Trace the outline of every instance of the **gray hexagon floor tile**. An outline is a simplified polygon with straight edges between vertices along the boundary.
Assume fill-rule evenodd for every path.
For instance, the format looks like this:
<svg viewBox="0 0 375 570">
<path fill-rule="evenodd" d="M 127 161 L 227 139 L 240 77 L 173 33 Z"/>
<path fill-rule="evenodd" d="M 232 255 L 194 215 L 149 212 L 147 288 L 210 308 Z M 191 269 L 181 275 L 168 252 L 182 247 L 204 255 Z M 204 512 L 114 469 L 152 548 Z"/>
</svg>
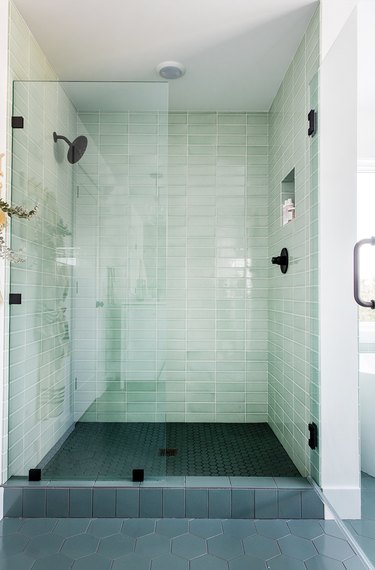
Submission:
<svg viewBox="0 0 375 570">
<path fill-rule="evenodd" d="M 250 555 L 246 555 L 234 560 L 229 561 L 229 570 L 265 570 L 265 561 Z"/>
<path fill-rule="evenodd" d="M 152 519 L 144 519 L 140 518 L 138 519 L 131 519 L 125 520 L 122 529 L 122 533 L 135 538 L 137 538 L 155 532 L 156 520 Z"/>
<path fill-rule="evenodd" d="M 294 558 L 289 557 L 285 555 L 281 555 L 272 559 L 267 562 L 267 568 L 270 570 L 305 570 L 305 566 L 303 562 Z"/>
<path fill-rule="evenodd" d="M 360 546 L 366 554 L 370 561 L 375 565 L 375 541 L 372 539 L 363 536 L 357 535 L 356 537 L 356 541 Z M 344 564 L 345 566 L 346 561 L 345 559 Z"/>
<path fill-rule="evenodd" d="M 72 558 L 79 558 L 93 553 L 97 550 L 99 542 L 98 538 L 91 535 L 85 534 L 81 534 L 68 538 L 64 543 L 62 547 L 61 552 Z"/>
<path fill-rule="evenodd" d="M 320 555 L 318 555 L 304 562 L 309 570 L 345 570 L 343 563 L 337 560 L 327 557 Z"/>
<path fill-rule="evenodd" d="M 59 553 L 37 560 L 32 568 L 34 570 L 70 570 L 71 566 L 72 566 L 73 560 L 61 553 Z"/>
<path fill-rule="evenodd" d="M 276 540 L 265 537 L 257 534 L 249 537 L 246 537 L 243 541 L 245 552 L 247 554 L 254 556 L 263 560 L 267 560 L 281 554 L 281 552 Z"/>
<path fill-rule="evenodd" d="M 239 538 L 241 539 L 256 533 L 257 532 L 256 527 L 254 522 L 249 520 L 229 519 L 222 522 L 224 534 Z"/>
<path fill-rule="evenodd" d="M 45 534 L 36 536 L 30 539 L 30 541 L 25 550 L 26 554 L 37 559 L 38 557 L 50 555 L 59 552 L 63 544 L 65 539 L 59 535 L 49 534 Z"/>
<path fill-rule="evenodd" d="M 156 533 L 171 538 L 179 536 L 188 532 L 189 525 L 189 521 L 185 519 L 159 519 L 156 524 Z"/>
<path fill-rule="evenodd" d="M 207 552 L 207 548 L 206 541 L 196 536 L 189 534 L 185 534 L 173 539 L 172 540 L 172 553 L 183 558 L 190 560 L 197 557 L 201 556 Z"/>
<path fill-rule="evenodd" d="M 240 556 L 244 554 L 243 544 L 241 540 L 232 536 L 223 534 L 209 539 L 208 538 L 207 543 L 208 553 L 225 560 L 229 560 Z"/>
<path fill-rule="evenodd" d="M 324 535 L 319 537 L 313 541 L 319 553 L 334 559 L 342 561 L 348 558 L 350 558 L 355 554 L 349 544 L 345 540 L 330 536 Z"/>
<path fill-rule="evenodd" d="M 19 532 L 27 536 L 34 536 L 48 533 L 53 531 L 57 524 L 57 519 L 51 519 L 45 518 L 43 519 L 26 519 L 23 523 Z"/>
<path fill-rule="evenodd" d="M 333 536 L 337 538 L 345 539 L 345 536 L 340 528 L 336 522 L 337 521 L 331 520 L 322 520 L 318 522 L 324 531 L 326 533 L 325 534 Z"/>
<path fill-rule="evenodd" d="M 98 549 L 98 553 L 105 557 L 110 559 L 114 559 L 119 558 L 130 553 L 134 551 L 135 547 L 135 539 L 126 535 L 121 534 L 117 534 L 100 540 Z"/>
<path fill-rule="evenodd" d="M 151 558 L 159 556 L 170 553 L 171 549 L 171 539 L 167 537 L 155 533 L 148 535 L 144 536 L 137 539 L 135 548 L 135 552 L 147 556 Z"/>
<path fill-rule="evenodd" d="M 220 520 L 212 519 L 196 519 L 191 521 L 190 522 L 190 532 L 200 537 L 205 539 L 213 537 L 222 534 L 223 530 L 222 523 Z"/>
<path fill-rule="evenodd" d="M 3 570 L 30 570 L 35 563 L 35 559 L 28 556 L 23 552 L 14 555 L 8 556 L 4 555 L 0 551 L 0 568 Z"/>
<path fill-rule="evenodd" d="M 24 535 L 17 533 L 6 536 L 0 537 L 0 551 L 8 556 L 22 552 L 30 541 L 30 538 Z"/>
<path fill-rule="evenodd" d="M 91 522 L 88 528 L 87 532 L 99 538 L 104 538 L 120 532 L 122 527 L 123 523 L 122 519 L 96 519 Z"/>
<path fill-rule="evenodd" d="M 281 538 L 290 534 L 290 530 L 286 522 L 281 520 L 258 520 L 254 523 L 259 534 L 270 538 L 277 539 Z"/>
<path fill-rule="evenodd" d="M 307 539 L 311 540 L 320 536 L 325 533 L 322 528 L 318 521 L 310 520 L 290 520 L 287 524 L 292 534 Z"/>
<path fill-rule="evenodd" d="M 4 536 L 17 532 L 21 527 L 23 523 L 22 520 L 10 518 L 8 519 L 4 519 L 0 521 L 0 536 Z"/>
<path fill-rule="evenodd" d="M 68 538 L 76 535 L 81 534 L 86 532 L 90 523 L 90 519 L 81 519 L 67 518 L 67 519 L 59 519 L 53 531 L 54 533 Z"/>
<path fill-rule="evenodd" d="M 172 554 L 168 554 L 160 557 L 154 558 L 152 560 L 151 566 L 151 570 L 189 570 L 189 561 L 176 556 Z"/>
<path fill-rule="evenodd" d="M 366 536 L 369 538 L 375 539 L 375 521 L 369 520 L 352 520 L 350 523 L 352 527 L 355 531 L 358 534 L 362 536 Z"/>
<path fill-rule="evenodd" d="M 75 561 L 73 565 L 72 570 L 109 570 L 111 566 L 112 561 L 99 555 L 97 553 L 81 558 Z"/>
<path fill-rule="evenodd" d="M 198 557 L 190 561 L 190 570 L 228 570 L 228 563 L 224 560 L 215 557 L 210 555 L 203 555 L 202 557 Z"/>
<path fill-rule="evenodd" d="M 344 561 L 344 566 L 346 570 L 368 570 L 367 567 L 358 556 L 354 557 Z"/>
<path fill-rule="evenodd" d="M 311 541 L 294 535 L 290 535 L 285 537 L 278 540 L 279 545 L 281 550 L 284 555 L 299 559 L 300 560 L 306 560 L 314 556 L 318 553 Z"/>
<path fill-rule="evenodd" d="M 150 558 L 144 556 L 136 553 L 131 553 L 120 558 L 117 558 L 114 562 L 111 570 L 150 570 L 151 562 Z"/>
</svg>

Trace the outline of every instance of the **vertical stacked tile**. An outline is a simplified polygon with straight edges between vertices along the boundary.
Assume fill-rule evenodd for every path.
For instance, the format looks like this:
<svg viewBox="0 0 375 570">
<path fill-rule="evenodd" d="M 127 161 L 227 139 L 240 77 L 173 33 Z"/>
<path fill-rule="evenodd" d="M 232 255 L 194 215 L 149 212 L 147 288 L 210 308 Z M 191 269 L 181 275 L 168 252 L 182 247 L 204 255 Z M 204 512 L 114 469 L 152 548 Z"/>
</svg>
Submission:
<svg viewBox="0 0 375 570">
<path fill-rule="evenodd" d="M 80 258 L 77 268 L 79 292 L 76 298 L 76 328 L 75 375 L 77 379 L 75 417 L 88 421 L 164 421 L 222 421 L 226 422 L 267 421 L 267 307 L 265 291 L 268 268 L 267 233 L 268 124 L 266 113 L 172 113 L 168 115 L 152 113 L 88 113 L 80 112 L 80 128 L 89 139 L 88 151 L 80 162 L 75 182 L 79 187 L 76 204 L 77 248 Z"/>
<path fill-rule="evenodd" d="M 267 314 L 266 299 L 260 307 L 257 303 L 266 284 L 267 232 L 268 131 L 267 114 L 227 113 L 169 113 L 169 161 L 167 283 L 167 356 L 163 377 L 166 383 L 167 421 L 213 421 L 226 422 L 267 421 Z"/>
<path fill-rule="evenodd" d="M 269 308 L 269 421 L 276 434 L 303 475 L 310 473 L 310 455 L 307 443 L 308 437 L 307 426 L 310 420 L 310 389 L 312 332 L 315 326 L 311 319 L 312 309 L 316 318 L 316 302 L 314 310 L 310 304 L 312 288 L 310 236 L 316 227 L 317 219 L 311 224 L 313 198 L 310 191 L 310 141 L 307 136 L 307 115 L 309 108 L 309 84 L 319 67 L 319 11 L 313 18 L 290 66 L 270 110 L 270 192 L 269 215 L 269 246 L 271 255 L 278 255 L 282 247 L 288 247 L 291 261 L 288 273 L 283 276 L 277 267 L 270 268 Z M 296 220 L 282 227 L 281 210 L 281 182 L 295 168 L 295 194 Z"/>
<path fill-rule="evenodd" d="M 34 467 L 72 424 L 72 385 L 70 365 L 71 323 L 71 252 L 73 224 L 72 171 L 66 160 L 66 148 L 62 155 L 54 144 L 52 137 L 53 130 L 74 138 L 76 131 L 76 112 L 59 84 L 19 81 L 14 85 L 13 109 L 9 108 L 9 125 L 11 114 L 23 115 L 26 127 L 9 133 L 8 155 L 10 155 L 13 134 L 12 202 L 29 208 L 39 203 L 38 215 L 30 221 L 12 220 L 12 247 L 17 250 L 23 248 L 27 258 L 26 262 L 11 266 L 11 291 L 23 294 L 23 304 L 12 307 L 9 342 L 9 475 L 24 475 L 30 467 Z M 49 80 L 57 78 L 46 58 L 16 8 L 10 4 L 9 76 L 11 80 Z"/>
<path fill-rule="evenodd" d="M 80 261 L 77 266 L 76 327 L 75 376 L 77 380 L 75 417 L 84 421 L 112 422 L 135 421 L 151 422 L 164 420 L 164 386 L 159 376 L 165 360 L 164 325 L 165 320 L 166 182 L 166 113 L 146 112 L 79 112 L 80 127 L 89 139 L 88 151 L 81 160 L 76 179 L 78 189 L 76 202 L 77 249 Z"/>
</svg>

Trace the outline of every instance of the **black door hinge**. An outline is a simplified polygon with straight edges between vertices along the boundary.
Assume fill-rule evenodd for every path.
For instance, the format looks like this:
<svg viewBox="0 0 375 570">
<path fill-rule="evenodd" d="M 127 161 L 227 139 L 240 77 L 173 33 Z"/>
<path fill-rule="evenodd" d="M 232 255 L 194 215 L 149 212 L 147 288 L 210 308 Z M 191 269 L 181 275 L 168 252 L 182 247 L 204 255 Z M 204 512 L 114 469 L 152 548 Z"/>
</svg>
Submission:
<svg viewBox="0 0 375 570">
<path fill-rule="evenodd" d="M 19 293 L 10 293 L 9 296 L 9 304 L 22 304 L 22 295 Z"/>
<path fill-rule="evenodd" d="M 313 109 L 312 108 L 308 114 L 308 136 L 312 136 L 312 137 L 316 134 L 317 126 L 317 112 Z"/>
<path fill-rule="evenodd" d="M 309 425 L 308 423 L 309 437 L 308 444 L 311 449 L 316 449 L 318 445 L 318 428 L 316 424 L 314 423 L 310 423 Z"/>
<path fill-rule="evenodd" d="M 11 120 L 11 124 L 12 128 L 17 129 L 23 129 L 24 127 L 24 117 L 20 116 L 12 116 Z"/>
</svg>

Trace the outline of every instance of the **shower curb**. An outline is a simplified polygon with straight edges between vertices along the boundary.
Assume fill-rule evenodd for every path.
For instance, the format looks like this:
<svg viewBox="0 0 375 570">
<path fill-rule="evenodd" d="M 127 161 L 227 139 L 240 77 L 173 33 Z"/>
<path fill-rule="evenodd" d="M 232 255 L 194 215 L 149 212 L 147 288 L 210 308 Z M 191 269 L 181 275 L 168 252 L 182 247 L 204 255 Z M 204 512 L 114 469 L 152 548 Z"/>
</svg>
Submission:
<svg viewBox="0 0 375 570">
<path fill-rule="evenodd" d="M 261 478 L 253 485 L 246 485 L 246 478 L 237 484 L 230 482 L 226 484 L 215 483 L 214 478 L 208 478 L 204 481 L 198 478 L 190 478 L 179 486 L 171 482 L 130 483 L 116 482 L 65 482 L 53 481 L 33 483 L 17 480 L 11 480 L 4 485 L 4 516 L 11 518 L 25 517 L 52 518 L 163 518 L 284 519 L 324 519 L 324 505 L 319 496 L 306 479 L 301 479 L 301 484 L 287 486 L 284 477 L 279 487 L 277 478 L 263 478 L 269 480 L 263 483 Z"/>
</svg>

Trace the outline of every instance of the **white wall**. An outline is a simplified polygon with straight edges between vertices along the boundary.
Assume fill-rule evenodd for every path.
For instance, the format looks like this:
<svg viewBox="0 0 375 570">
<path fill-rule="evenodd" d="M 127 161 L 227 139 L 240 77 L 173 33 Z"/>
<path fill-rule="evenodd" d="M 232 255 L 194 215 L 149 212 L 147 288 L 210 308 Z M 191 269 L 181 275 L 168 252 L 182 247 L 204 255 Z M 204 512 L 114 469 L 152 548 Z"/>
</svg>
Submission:
<svg viewBox="0 0 375 570">
<path fill-rule="evenodd" d="M 325 58 L 340 32 L 344 26 L 347 20 L 359 1 L 360 0 L 321 0 L 321 49 L 322 59 Z"/>
<path fill-rule="evenodd" d="M 360 2 L 358 6 L 358 154 L 358 161 L 367 162 L 374 165 L 375 161 L 375 83 L 374 64 L 373 64 L 375 49 L 374 29 L 375 25 L 375 1 L 369 2 Z M 373 230 L 375 235 L 375 223 Z"/>
<path fill-rule="evenodd" d="M 321 487 L 341 517 L 354 518 L 360 515 L 360 500 L 358 410 L 358 370 L 357 309 L 353 299 L 353 247 L 356 241 L 356 227 L 357 99 L 357 15 L 355 10 L 349 18 L 321 65 L 320 136 L 320 286 L 321 422 L 320 436 L 321 446 Z"/>
</svg>

